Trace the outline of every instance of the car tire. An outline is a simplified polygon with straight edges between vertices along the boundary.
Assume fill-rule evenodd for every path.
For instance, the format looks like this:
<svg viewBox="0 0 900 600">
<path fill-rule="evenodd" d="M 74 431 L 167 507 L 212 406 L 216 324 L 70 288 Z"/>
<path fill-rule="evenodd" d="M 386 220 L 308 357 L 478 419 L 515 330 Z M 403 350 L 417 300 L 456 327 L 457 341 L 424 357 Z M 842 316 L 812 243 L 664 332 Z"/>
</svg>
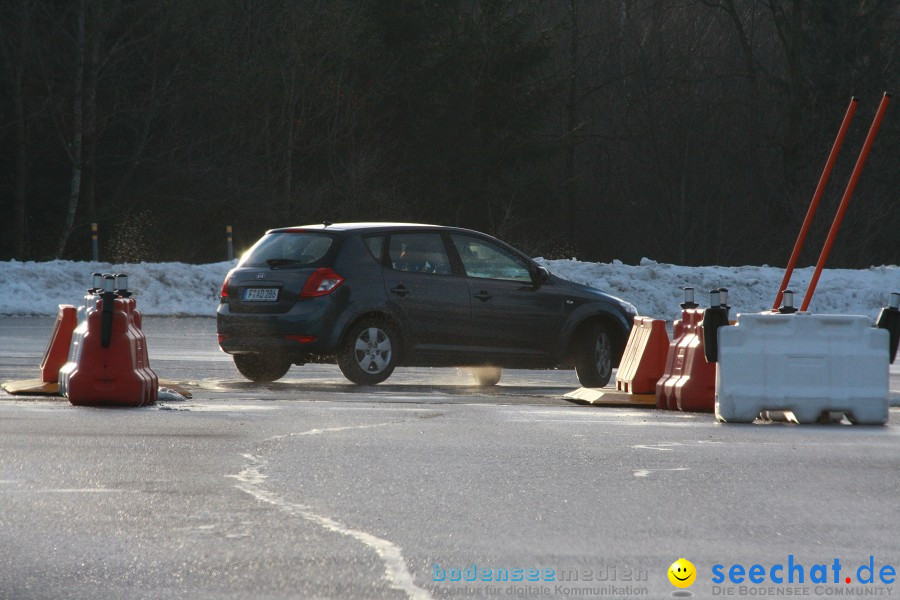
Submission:
<svg viewBox="0 0 900 600">
<path fill-rule="evenodd" d="M 396 367 L 399 348 L 399 339 L 394 327 L 386 319 L 376 318 L 366 318 L 353 325 L 346 336 L 345 342 L 336 357 L 339 368 L 347 379 L 358 385 L 374 385 L 382 382 L 388 378 Z"/>
<path fill-rule="evenodd" d="M 266 383 L 276 381 L 285 375 L 288 371 L 291 365 L 289 361 L 283 358 L 270 356 L 258 353 L 245 353 L 232 355 L 236 367 L 241 374 L 246 378 L 254 382 L 261 383 Z"/>
<path fill-rule="evenodd" d="M 595 322 L 589 324 L 577 334 L 575 350 L 574 363 L 577 376 L 582 386 L 590 388 L 598 388 L 606 386 L 611 378 L 613 359 L 613 341 L 605 324 Z"/>
<path fill-rule="evenodd" d="M 474 380 L 477 385 L 486 387 L 496 385 L 501 380 L 502 369 L 498 367 L 473 367 L 471 371 Z"/>
</svg>

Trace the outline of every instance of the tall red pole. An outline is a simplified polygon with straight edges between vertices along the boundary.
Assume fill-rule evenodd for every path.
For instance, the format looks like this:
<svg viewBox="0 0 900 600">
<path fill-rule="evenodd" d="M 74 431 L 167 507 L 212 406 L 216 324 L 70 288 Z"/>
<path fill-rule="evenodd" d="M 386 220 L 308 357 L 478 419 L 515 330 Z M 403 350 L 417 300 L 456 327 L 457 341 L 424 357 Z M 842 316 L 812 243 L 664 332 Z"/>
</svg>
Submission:
<svg viewBox="0 0 900 600">
<path fill-rule="evenodd" d="M 772 309 L 774 310 L 778 308 L 782 299 L 783 292 L 788 286 L 795 266 L 809 230 L 811 223 L 820 201 L 834 165 L 841 146 L 858 105 L 857 97 L 852 97 L 832 148 L 810 204 L 787 266 L 782 282 L 778 289 Z"/>
<path fill-rule="evenodd" d="M 806 311 L 814 293 L 822 270 L 827 259 L 857 183 L 862 169 L 866 160 L 890 100 L 890 94 L 885 92 L 877 111 L 848 184 L 841 201 L 813 275 L 806 293 L 800 311 Z"/>
</svg>

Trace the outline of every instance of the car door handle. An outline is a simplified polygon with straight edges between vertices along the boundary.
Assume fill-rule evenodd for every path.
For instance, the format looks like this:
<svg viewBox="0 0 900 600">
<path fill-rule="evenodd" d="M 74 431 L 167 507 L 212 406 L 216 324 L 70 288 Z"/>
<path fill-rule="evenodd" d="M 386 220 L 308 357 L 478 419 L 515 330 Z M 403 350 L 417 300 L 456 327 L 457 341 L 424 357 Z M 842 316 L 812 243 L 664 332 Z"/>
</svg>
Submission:
<svg viewBox="0 0 900 600">
<path fill-rule="evenodd" d="M 401 297 L 405 296 L 409 294 L 409 290 L 403 285 L 399 285 L 390 290 L 392 293 Z"/>
<path fill-rule="evenodd" d="M 487 292 L 483 290 L 478 293 L 473 295 L 475 296 L 474 297 L 484 302 L 492 298 L 493 296 Z"/>
</svg>

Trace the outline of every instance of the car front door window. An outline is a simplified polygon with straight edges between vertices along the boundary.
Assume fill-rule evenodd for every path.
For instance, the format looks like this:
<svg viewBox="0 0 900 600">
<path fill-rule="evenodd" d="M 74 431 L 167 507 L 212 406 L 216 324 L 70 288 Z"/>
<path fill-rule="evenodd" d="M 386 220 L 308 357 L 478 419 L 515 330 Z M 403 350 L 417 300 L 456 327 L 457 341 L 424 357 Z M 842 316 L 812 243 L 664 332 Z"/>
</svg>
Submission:
<svg viewBox="0 0 900 600">
<path fill-rule="evenodd" d="M 452 241 L 460 257 L 467 276 L 472 278 L 495 279 L 531 283 L 531 275 L 527 267 L 521 260 L 499 246 L 478 238 L 462 235 L 451 235 Z"/>
</svg>

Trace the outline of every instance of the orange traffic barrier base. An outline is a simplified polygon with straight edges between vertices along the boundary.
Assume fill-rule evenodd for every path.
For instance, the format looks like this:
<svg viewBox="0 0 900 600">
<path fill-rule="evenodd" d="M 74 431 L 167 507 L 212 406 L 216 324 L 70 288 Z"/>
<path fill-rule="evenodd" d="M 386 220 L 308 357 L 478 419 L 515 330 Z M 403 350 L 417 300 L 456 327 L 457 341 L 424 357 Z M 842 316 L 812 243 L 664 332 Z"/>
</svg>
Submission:
<svg viewBox="0 0 900 600">
<path fill-rule="evenodd" d="M 60 368 L 66 363 L 69 353 L 72 336 L 77 324 L 77 308 L 72 305 L 59 305 L 56 320 L 46 349 L 39 367 L 41 377 L 31 379 L 3 382 L 1 386 L 9 394 L 54 395 L 58 393 L 58 386 L 57 379 Z"/>
<path fill-rule="evenodd" d="M 31 379 L 7 381 L 0 384 L 0 388 L 9 394 L 14 395 L 58 395 L 58 382 L 43 382 L 40 377 Z"/>
<path fill-rule="evenodd" d="M 656 384 L 656 406 L 661 409 L 704 412 L 713 412 L 715 405 L 715 390 L 716 364 L 707 362 L 705 356 L 702 325 L 705 309 L 693 308 L 682 310 L 682 318 L 675 322 L 673 339 L 669 346 L 663 375 Z"/>
<path fill-rule="evenodd" d="M 616 389 L 629 394 L 654 394 L 657 382 L 664 373 L 669 342 L 664 320 L 635 316 L 632 329 L 617 372 L 616 381 Z"/>
<path fill-rule="evenodd" d="M 42 382 L 57 382 L 59 369 L 67 362 L 73 333 L 77 324 L 77 308 L 72 305 L 59 305 L 57 317 L 48 347 L 40 364 Z"/>
<path fill-rule="evenodd" d="M 88 305 L 84 322 L 76 328 L 73 338 L 70 359 L 59 371 L 60 392 L 75 406 L 142 406 L 155 403 L 158 396 L 158 379 L 155 373 L 150 369 L 145 337 L 140 328 L 141 320 L 134 298 L 121 298 L 112 293 L 103 293 L 92 307 Z"/>
<path fill-rule="evenodd" d="M 53 396 L 62 397 L 59 391 L 59 384 L 57 381 L 51 382 L 44 382 L 39 378 L 34 378 L 30 379 L 8 381 L 0 383 L 0 387 L 6 392 L 11 395 L 24 396 Z M 159 378 L 158 383 L 161 388 L 167 388 L 177 393 L 186 399 L 190 399 L 193 397 L 191 392 L 180 384 L 170 380 Z"/>
<path fill-rule="evenodd" d="M 59 305 L 59 309 L 49 342 L 39 366 L 40 377 L 2 382 L 0 388 L 11 395 L 34 396 L 60 396 L 59 373 L 66 364 L 72 349 L 72 340 L 77 328 L 78 309 L 71 305 Z M 146 341 L 141 330 L 142 320 L 139 312 L 131 308 L 131 324 L 136 331 L 131 332 L 130 337 L 142 346 L 143 350 L 128 349 L 128 353 L 138 353 L 143 364 L 148 365 L 146 353 Z M 192 393 L 176 382 L 160 379 L 157 384 L 176 392 L 187 399 L 192 397 Z M 97 309 L 96 304 L 99 297 L 90 291 L 84 298 L 84 309 L 86 313 Z M 131 298 L 130 303 L 135 303 Z"/>
<path fill-rule="evenodd" d="M 586 388 L 582 387 L 564 395 L 565 399 L 578 404 L 585 404 L 601 406 L 611 406 L 655 408 L 655 396 L 651 394 L 632 394 L 609 388 Z"/>
</svg>

